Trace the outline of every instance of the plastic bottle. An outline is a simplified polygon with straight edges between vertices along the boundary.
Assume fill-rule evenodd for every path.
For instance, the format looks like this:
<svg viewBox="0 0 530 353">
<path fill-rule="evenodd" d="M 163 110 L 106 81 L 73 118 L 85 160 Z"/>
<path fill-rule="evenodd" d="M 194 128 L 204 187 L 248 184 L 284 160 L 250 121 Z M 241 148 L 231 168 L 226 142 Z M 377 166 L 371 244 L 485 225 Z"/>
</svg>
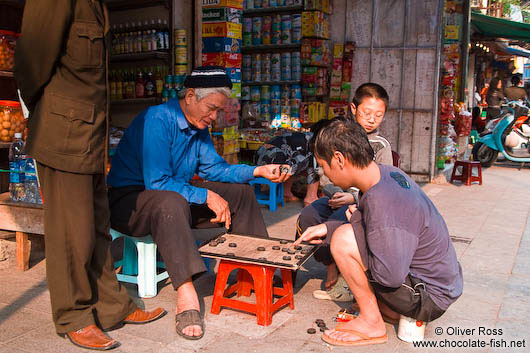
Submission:
<svg viewBox="0 0 530 353">
<path fill-rule="evenodd" d="M 156 95 L 161 97 L 164 86 L 164 82 L 162 78 L 161 71 L 159 66 L 157 66 L 155 75 L 155 79 Z"/>
<path fill-rule="evenodd" d="M 144 81 L 142 72 L 140 71 L 138 74 L 135 88 L 136 98 L 144 98 L 145 90 L 145 81 Z"/>
<path fill-rule="evenodd" d="M 161 50 L 164 49 L 164 32 L 162 26 L 162 22 L 160 18 L 159 17 L 158 22 L 156 27 L 156 31 L 155 33 L 157 45 L 157 50 Z"/>
<path fill-rule="evenodd" d="M 24 173 L 25 177 L 24 186 L 25 193 L 24 197 L 24 201 L 30 203 L 35 203 L 42 204 L 38 182 L 36 172 L 35 162 L 33 158 L 27 158 L 25 164 Z"/>
<path fill-rule="evenodd" d="M 167 22 L 167 20 L 164 20 L 164 26 L 163 24 L 164 30 L 164 49 L 169 49 L 169 28 Z"/>
<path fill-rule="evenodd" d="M 14 133 L 15 140 L 11 144 L 9 150 L 10 183 L 9 185 L 10 197 L 12 201 L 24 201 L 24 167 L 26 156 L 24 150 L 24 143 L 22 140 L 22 133 Z"/>
<path fill-rule="evenodd" d="M 152 97 L 156 96 L 156 88 L 152 73 L 153 72 L 148 72 L 148 74 L 145 80 L 145 97 Z"/>
</svg>

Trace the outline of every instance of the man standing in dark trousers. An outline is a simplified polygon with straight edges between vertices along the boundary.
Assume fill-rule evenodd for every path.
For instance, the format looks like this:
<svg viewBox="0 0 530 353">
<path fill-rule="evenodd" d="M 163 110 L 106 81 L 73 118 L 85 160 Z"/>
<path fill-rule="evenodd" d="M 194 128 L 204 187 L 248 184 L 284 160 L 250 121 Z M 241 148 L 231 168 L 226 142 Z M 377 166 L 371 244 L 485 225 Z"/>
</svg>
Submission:
<svg viewBox="0 0 530 353">
<path fill-rule="evenodd" d="M 290 176 L 283 170 L 289 167 L 270 164 L 257 167 L 242 165 L 230 165 L 216 152 L 207 127 L 217 119 L 217 113 L 224 107 L 232 85 L 229 77 L 222 67 L 201 67 L 194 70 L 186 79 L 177 99 L 149 108 L 138 115 L 126 131 L 113 158 L 112 167 L 108 177 L 112 228 L 133 236 L 143 236 L 151 234 L 165 263 L 174 288 L 177 292 L 176 315 L 176 331 L 186 339 L 200 339 L 204 333 L 204 326 L 200 314 L 199 300 L 192 281 L 193 277 L 207 270 L 196 246 L 191 227 L 223 225 L 233 233 L 255 235 L 267 237 L 267 231 L 252 188 L 246 183 L 255 177 L 263 177 L 275 182 L 284 182 Z M 195 174 L 204 181 L 190 182 Z"/>
<path fill-rule="evenodd" d="M 141 324 L 152 321 L 164 315 L 165 311 L 159 308 L 149 312 L 139 309 L 129 297 L 125 289 L 117 281 L 110 251 L 109 220 L 109 209 L 104 175 L 106 162 L 108 134 L 107 55 L 107 44 L 105 40 L 109 27 L 106 9 L 100 0 L 28 0 L 25 5 L 21 37 L 17 42 L 15 75 L 22 97 L 30 111 L 26 152 L 36 160 L 44 201 L 47 282 L 50 293 L 53 319 L 58 333 L 66 335 L 75 344 L 84 348 L 102 350 L 115 348 L 120 345 L 101 330 L 127 323 Z"/>
</svg>

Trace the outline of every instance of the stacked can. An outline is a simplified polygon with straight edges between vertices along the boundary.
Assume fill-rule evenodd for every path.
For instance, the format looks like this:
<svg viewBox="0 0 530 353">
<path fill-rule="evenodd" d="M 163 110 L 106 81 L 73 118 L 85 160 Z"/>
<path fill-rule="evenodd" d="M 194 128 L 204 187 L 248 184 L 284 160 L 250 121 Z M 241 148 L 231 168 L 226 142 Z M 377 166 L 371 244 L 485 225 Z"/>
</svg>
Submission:
<svg viewBox="0 0 530 353">
<path fill-rule="evenodd" d="M 263 55 L 262 53 L 261 64 L 261 75 L 262 81 L 266 82 L 271 81 L 271 54 L 269 53 L 264 53 Z"/>
<path fill-rule="evenodd" d="M 254 3 L 254 8 L 262 8 L 262 0 L 255 0 L 253 1 Z"/>
<path fill-rule="evenodd" d="M 264 16 L 262 20 L 262 44 L 266 45 L 270 45 L 271 43 L 271 39 L 272 21 L 272 17 L 270 16 Z"/>
<path fill-rule="evenodd" d="M 243 44 L 244 46 L 248 46 L 252 45 L 252 18 L 244 17 L 243 20 L 243 31 L 242 38 Z"/>
<path fill-rule="evenodd" d="M 272 16 L 271 35 L 271 43 L 274 44 L 280 44 L 282 43 L 281 38 L 281 27 L 282 19 L 280 14 L 275 14 L 277 15 Z"/>
<path fill-rule="evenodd" d="M 298 44 L 301 43 L 302 33 L 302 15 L 300 14 L 293 14 L 292 17 L 292 29 L 291 34 L 292 38 L 291 39 L 292 43 Z"/>
<path fill-rule="evenodd" d="M 299 52 L 292 52 L 291 57 L 291 79 L 296 81 L 300 81 L 302 76 L 301 57 L 301 53 Z"/>
<path fill-rule="evenodd" d="M 274 53 L 272 54 L 271 55 L 271 81 L 280 81 L 281 79 L 281 54 L 279 53 Z"/>
<path fill-rule="evenodd" d="M 250 89 L 250 100 L 253 102 L 259 102 L 261 98 L 260 86 L 251 86 Z"/>
<path fill-rule="evenodd" d="M 271 98 L 271 110 L 272 116 L 273 118 L 277 116 L 279 117 L 281 112 L 281 99 L 280 86 L 278 85 L 272 85 L 270 90 L 271 90 L 270 94 Z"/>
<path fill-rule="evenodd" d="M 270 87 L 267 85 L 262 85 L 261 87 L 260 98 L 260 113 L 261 119 L 269 121 L 271 118 L 271 104 Z"/>
<path fill-rule="evenodd" d="M 180 75 L 184 75 L 187 74 L 187 65 L 188 61 L 187 52 L 188 51 L 187 44 L 187 33 L 186 29 L 177 29 L 174 31 L 175 49 L 175 72 Z"/>
<path fill-rule="evenodd" d="M 262 0 L 262 2 L 261 6 L 264 8 L 270 7 L 270 0 Z"/>
<path fill-rule="evenodd" d="M 242 86 L 242 88 L 241 97 L 242 101 L 250 101 L 251 97 L 250 90 L 250 86 Z"/>
<path fill-rule="evenodd" d="M 253 17 L 252 20 L 252 44 L 255 45 L 261 45 L 262 43 L 262 18 L 260 17 Z"/>
<path fill-rule="evenodd" d="M 261 54 L 257 53 L 252 55 L 252 81 L 257 82 L 261 82 L 262 80 L 261 69 L 262 63 L 261 58 Z"/>
<path fill-rule="evenodd" d="M 291 53 L 289 52 L 283 52 L 285 53 L 281 53 L 281 80 L 286 81 L 292 80 L 291 75 Z"/>
<path fill-rule="evenodd" d="M 252 81 L 252 56 L 247 54 L 242 56 L 242 80 L 243 82 L 247 82 Z"/>
<path fill-rule="evenodd" d="M 290 109 L 291 117 L 294 118 L 300 118 L 300 108 L 302 97 L 302 93 L 301 86 L 299 85 L 293 85 L 291 86 L 290 95 Z"/>
<path fill-rule="evenodd" d="M 282 15 L 281 18 L 281 43 L 286 44 L 292 43 L 291 42 L 291 38 L 292 20 L 291 15 Z"/>
</svg>

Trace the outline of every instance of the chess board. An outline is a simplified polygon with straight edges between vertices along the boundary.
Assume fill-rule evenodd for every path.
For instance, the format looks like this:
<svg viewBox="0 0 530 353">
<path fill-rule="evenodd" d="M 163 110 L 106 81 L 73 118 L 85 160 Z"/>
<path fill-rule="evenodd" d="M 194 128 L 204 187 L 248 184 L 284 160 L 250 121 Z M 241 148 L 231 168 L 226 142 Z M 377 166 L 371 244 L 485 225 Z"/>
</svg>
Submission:
<svg viewBox="0 0 530 353">
<path fill-rule="evenodd" d="M 213 258 L 223 259 L 246 263 L 265 265 L 293 270 L 297 269 L 316 251 L 316 246 L 311 244 L 305 243 L 295 247 L 293 241 L 273 238 L 263 238 L 250 235 L 243 235 L 226 233 L 222 233 L 210 240 L 201 244 L 199 250 L 201 256 Z"/>
</svg>

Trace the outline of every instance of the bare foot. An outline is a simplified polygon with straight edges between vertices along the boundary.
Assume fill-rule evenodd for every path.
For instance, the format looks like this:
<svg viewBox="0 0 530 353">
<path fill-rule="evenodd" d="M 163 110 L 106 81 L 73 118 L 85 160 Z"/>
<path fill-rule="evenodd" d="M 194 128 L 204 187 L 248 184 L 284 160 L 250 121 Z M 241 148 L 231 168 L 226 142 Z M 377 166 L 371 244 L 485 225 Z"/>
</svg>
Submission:
<svg viewBox="0 0 530 353">
<path fill-rule="evenodd" d="M 181 285 L 177 290 L 177 299 L 176 314 L 180 313 L 187 310 L 195 309 L 200 311 L 200 306 L 197 294 L 191 280 L 188 280 Z M 185 335 L 192 336 L 199 336 L 203 333 L 201 327 L 197 325 L 185 327 L 182 331 Z"/>
<path fill-rule="evenodd" d="M 380 317 L 374 321 L 368 321 L 360 316 L 350 321 L 337 325 L 337 328 L 344 331 L 335 330 L 335 329 L 325 331 L 324 335 L 334 340 L 344 342 L 351 342 L 361 340 L 362 338 L 350 332 L 345 332 L 348 330 L 352 330 L 374 338 L 384 336 L 386 333 L 386 327 L 381 317 Z"/>
<path fill-rule="evenodd" d="M 300 201 L 299 200 L 299 198 L 295 196 L 295 195 L 290 192 L 288 193 L 284 191 L 284 200 L 288 202 Z"/>
<path fill-rule="evenodd" d="M 325 284 L 325 288 L 326 290 L 330 290 L 333 285 L 337 282 L 339 272 L 337 267 L 335 263 L 333 263 L 327 266 L 327 276 Z"/>
</svg>

